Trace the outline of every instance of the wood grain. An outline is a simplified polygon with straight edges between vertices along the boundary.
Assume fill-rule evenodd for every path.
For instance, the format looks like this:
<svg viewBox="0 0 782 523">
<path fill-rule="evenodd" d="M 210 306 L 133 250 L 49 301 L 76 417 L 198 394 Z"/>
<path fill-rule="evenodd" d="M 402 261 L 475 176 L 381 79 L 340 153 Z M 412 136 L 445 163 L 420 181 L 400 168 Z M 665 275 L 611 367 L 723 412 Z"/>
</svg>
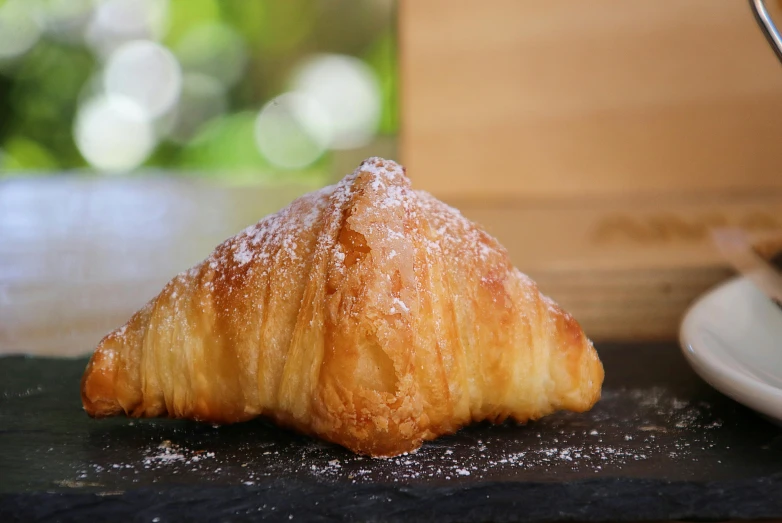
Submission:
<svg viewBox="0 0 782 523">
<path fill-rule="evenodd" d="M 674 2 L 651 2 L 644 0 L 535 1 L 527 0 L 400 0 L 400 25 L 402 113 L 401 155 L 418 186 L 442 196 L 560 197 L 667 193 L 782 186 L 782 146 L 782 69 L 765 41 L 745 1 L 681 0 Z"/>
</svg>

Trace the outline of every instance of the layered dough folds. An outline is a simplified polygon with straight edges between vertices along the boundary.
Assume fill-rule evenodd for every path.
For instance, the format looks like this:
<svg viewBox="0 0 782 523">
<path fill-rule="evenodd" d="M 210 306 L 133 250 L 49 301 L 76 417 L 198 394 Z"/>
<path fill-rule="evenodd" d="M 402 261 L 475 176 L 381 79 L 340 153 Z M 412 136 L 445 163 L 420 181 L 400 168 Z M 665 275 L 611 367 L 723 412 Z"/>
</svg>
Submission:
<svg viewBox="0 0 782 523">
<path fill-rule="evenodd" d="M 513 267 L 499 242 L 453 209 L 424 192 L 414 191 L 402 167 L 391 161 L 371 157 L 339 183 L 305 196 L 219 245 L 208 259 L 171 280 L 162 291 L 122 327 L 105 337 L 94 352 L 82 379 L 83 406 L 91 416 L 175 417 L 225 424 L 266 416 L 281 425 L 345 446 L 355 452 L 375 456 L 390 456 L 417 449 L 423 442 L 454 431 L 473 421 L 532 420 L 559 410 L 586 411 L 599 399 L 604 372 L 593 346 L 574 319 L 537 290 L 535 283 Z"/>
</svg>

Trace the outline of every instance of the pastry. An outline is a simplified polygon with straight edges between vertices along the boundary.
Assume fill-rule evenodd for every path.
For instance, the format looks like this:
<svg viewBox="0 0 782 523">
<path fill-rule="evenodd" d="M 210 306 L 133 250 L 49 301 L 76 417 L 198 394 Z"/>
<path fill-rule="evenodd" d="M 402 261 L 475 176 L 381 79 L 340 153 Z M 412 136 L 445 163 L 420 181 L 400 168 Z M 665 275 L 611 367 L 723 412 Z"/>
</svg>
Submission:
<svg viewBox="0 0 782 523">
<path fill-rule="evenodd" d="M 427 193 L 413 190 L 403 168 L 391 161 L 371 157 L 337 184 L 302 197 L 219 245 L 206 260 L 173 278 L 154 299 L 98 344 L 80 383 L 84 407 L 90 416 L 172 417 L 227 424 L 264 416 L 277 424 L 342 445 L 355 452 L 372 456 L 394 456 L 475 421 L 533 420 L 559 410 L 587 411 L 599 400 L 604 373 L 598 355 L 575 319 L 539 291 L 535 283 L 512 265 L 504 248 L 491 235 Z"/>
</svg>

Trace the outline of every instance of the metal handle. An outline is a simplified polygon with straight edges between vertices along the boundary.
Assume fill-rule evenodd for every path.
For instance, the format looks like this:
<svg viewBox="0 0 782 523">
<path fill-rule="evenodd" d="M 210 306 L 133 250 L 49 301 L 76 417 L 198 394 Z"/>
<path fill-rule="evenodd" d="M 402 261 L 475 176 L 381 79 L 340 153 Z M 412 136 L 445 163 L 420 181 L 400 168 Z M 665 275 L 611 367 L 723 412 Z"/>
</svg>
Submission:
<svg viewBox="0 0 782 523">
<path fill-rule="evenodd" d="M 773 22 L 763 0 L 748 0 L 752 9 L 757 22 L 761 28 L 766 38 L 780 62 L 782 62 L 782 37 Z"/>
</svg>

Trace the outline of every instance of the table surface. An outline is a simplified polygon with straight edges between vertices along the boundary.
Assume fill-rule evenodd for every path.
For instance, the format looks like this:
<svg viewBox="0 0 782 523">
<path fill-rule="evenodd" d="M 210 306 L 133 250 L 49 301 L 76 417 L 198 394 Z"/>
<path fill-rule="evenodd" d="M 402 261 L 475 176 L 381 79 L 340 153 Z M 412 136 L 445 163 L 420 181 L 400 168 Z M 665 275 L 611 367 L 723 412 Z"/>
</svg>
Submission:
<svg viewBox="0 0 782 523">
<path fill-rule="evenodd" d="M 202 260 L 219 243 L 319 185 L 287 185 L 240 187 L 220 185 L 204 180 L 151 175 L 122 178 L 102 178 L 59 175 L 54 177 L 15 179 L 0 182 L 0 353 L 25 353 L 55 355 L 88 354 L 106 333 L 123 324 L 139 308 L 158 292 L 170 278 Z"/>
<path fill-rule="evenodd" d="M 386 460 L 359 458 L 344 449 L 285 431 L 258 420 L 225 427 L 170 420 L 89 419 L 81 408 L 78 383 L 86 360 L 0 357 L 0 518 L 45 519 L 56 514 L 62 522 L 88 516 L 125 518 L 132 514 L 146 519 L 180 517 L 199 519 L 254 515 L 261 518 L 332 519 L 343 517 L 400 521 L 439 520 L 639 520 L 761 518 L 782 517 L 782 430 L 712 389 L 692 372 L 675 344 L 598 345 L 607 375 L 603 397 L 593 410 L 584 414 L 560 413 L 526 425 L 476 425 L 424 445 L 417 453 Z"/>
</svg>

